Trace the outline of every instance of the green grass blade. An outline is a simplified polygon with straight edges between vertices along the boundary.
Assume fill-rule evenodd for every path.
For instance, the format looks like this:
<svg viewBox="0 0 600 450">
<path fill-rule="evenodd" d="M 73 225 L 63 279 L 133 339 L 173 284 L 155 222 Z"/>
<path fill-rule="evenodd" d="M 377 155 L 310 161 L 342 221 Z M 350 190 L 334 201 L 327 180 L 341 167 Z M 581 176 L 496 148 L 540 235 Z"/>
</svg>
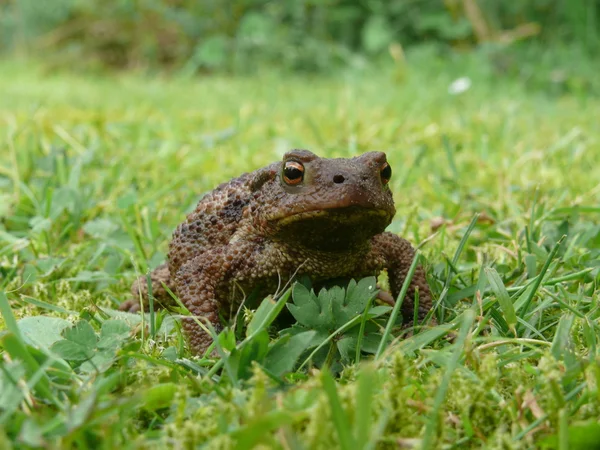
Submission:
<svg viewBox="0 0 600 450">
<path fill-rule="evenodd" d="M 548 414 L 546 413 L 531 423 L 515 436 L 513 440 L 516 441 L 520 441 L 532 431 L 543 423 L 548 419 Z M 587 382 L 583 382 L 578 385 L 565 396 L 565 401 L 569 401 L 576 397 L 586 386 Z"/>
<path fill-rule="evenodd" d="M 530 305 L 542 281 L 544 276 L 556 254 L 561 244 L 566 236 L 562 236 L 560 240 L 556 243 L 548 256 L 542 269 L 529 289 L 526 293 L 527 295 L 524 300 L 521 307 L 519 309 L 519 316 L 522 320 L 527 313 Z"/>
<path fill-rule="evenodd" d="M 0 291 L 0 312 L 5 320 L 6 328 L 18 338 L 22 339 L 21 333 L 11 309 L 8 299 L 4 291 Z"/>
<path fill-rule="evenodd" d="M 146 279 L 148 295 L 149 318 L 150 324 L 150 335 L 153 340 L 156 338 L 156 321 L 154 307 L 154 299 L 152 287 L 151 273 L 149 270 L 146 275 Z"/>
<path fill-rule="evenodd" d="M 280 297 L 272 308 L 264 318 L 255 328 L 252 333 L 245 338 L 238 346 L 238 348 L 242 348 L 245 344 L 253 339 L 257 335 L 264 330 L 266 330 L 277 317 L 280 313 L 289 299 L 292 291 L 290 286 Z"/>
<path fill-rule="evenodd" d="M 561 359 L 561 358 L 567 350 L 569 346 L 571 331 L 574 321 L 574 316 L 568 313 L 561 316 L 552 342 L 551 351 L 552 355 L 557 359 Z"/>
<path fill-rule="evenodd" d="M 419 261 L 420 252 L 416 251 L 412 262 L 402 286 L 402 287 L 388 320 L 382 337 L 375 356 L 375 359 L 379 359 L 383 353 L 391 334 L 391 330 L 395 323 L 399 312 L 413 277 Z"/>
<path fill-rule="evenodd" d="M 456 267 L 457 263 L 469 237 L 478 221 L 479 215 L 477 212 L 473 217 L 460 241 L 456 251 L 452 259 L 452 266 Z M 448 273 L 444 285 L 444 287 L 439 297 L 437 302 L 428 314 L 426 318 L 426 322 L 428 322 L 432 316 L 446 298 L 449 290 L 452 277 L 452 271 L 448 267 Z M 441 316 L 443 322 L 443 313 Z"/>
<path fill-rule="evenodd" d="M 60 404 L 51 392 L 49 380 L 46 374 L 40 374 L 40 365 L 30 353 L 21 338 L 11 332 L 0 338 L 0 344 L 12 358 L 23 361 L 26 369 L 28 380 L 36 379 L 38 380 L 34 387 L 37 393 L 43 398 L 54 404 Z"/>
<path fill-rule="evenodd" d="M 501 309 L 504 314 L 504 317 L 509 327 L 516 337 L 516 329 L 515 327 L 518 321 L 512 301 L 499 275 L 495 269 L 490 267 L 485 269 L 486 275 L 489 283 L 497 299 Z"/>
<path fill-rule="evenodd" d="M 367 320 L 368 311 L 370 310 L 374 297 L 370 297 L 368 301 L 362 314 L 359 332 L 357 340 L 355 356 L 355 363 L 358 364 L 360 360 L 361 354 L 361 349 L 364 336 L 364 332 Z"/>
<path fill-rule="evenodd" d="M 354 450 L 359 448 L 353 438 L 351 432 L 350 422 L 341 404 L 334 380 L 332 376 L 328 370 L 324 370 L 321 377 L 323 388 L 328 398 L 333 422 L 337 433 L 341 450 Z"/>
<path fill-rule="evenodd" d="M 337 329 L 332 333 L 317 346 L 305 359 L 298 369 L 301 370 L 315 355 L 319 350 L 329 343 L 338 335 L 351 328 L 360 322 L 362 318 L 362 314 L 361 316 L 356 316 Z"/>
<path fill-rule="evenodd" d="M 464 346 L 467 336 L 476 316 L 474 311 L 470 309 L 463 314 L 462 323 L 455 343 L 453 352 L 445 371 L 440 385 L 435 393 L 433 405 L 427 423 L 421 448 L 427 450 L 433 448 L 435 443 L 438 429 L 439 414 L 448 390 L 451 377 L 456 368 L 464 350 Z"/>
<path fill-rule="evenodd" d="M 454 156 L 453 148 L 447 135 L 445 133 L 442 137 L 443 146 L 445 150 L 449 165 L 451 169 L 454 181 L 459 179 L 459 175 Z"/>
<path fill-rule="evenodd" d="M 275 302 L 271 296 L 264 299 L 256 310 L 251 320 L 246 329 L 246 335 L 249 336 L 269 327 L 283 309 L 289 298 L 291 292 L 290 288 Z"/>
<path fill-rule="evenodd" d="M 281 427 L 292 423 L 295 417 L 290 412 L 282 410 L 275 410 L 258 417 L 253 418 L 251 422 L 244 426 L 232 432 L 231 435 L 234 440 L 236 450 L 250 450 L 256 448 L 257 444 L 263 441 L 268 442 L 267 436 L 269 431 L 277 429 Z"/>
<path fill-rule="evenodd" d="M 373 426 L 372 416 L 373 402 L 377 386 L 377 375 L 372 365 L 364 365 L 361 370 L 357 382 L 355 420 L 355 448 L 358 450 L 366 449 L 369 445 L 371 438 L 371 434 Z"/>
</svg>

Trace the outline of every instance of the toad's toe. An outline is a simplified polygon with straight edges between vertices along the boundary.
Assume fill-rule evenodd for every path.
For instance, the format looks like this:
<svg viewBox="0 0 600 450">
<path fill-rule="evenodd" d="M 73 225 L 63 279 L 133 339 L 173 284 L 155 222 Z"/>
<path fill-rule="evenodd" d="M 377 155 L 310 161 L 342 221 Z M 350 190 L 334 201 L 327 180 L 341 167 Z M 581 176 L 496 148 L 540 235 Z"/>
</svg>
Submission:
<svg viewBox="0 0 600 450">
<path fill-rule="evenodd" d="M 119 310 L 131 313 L 136 313 L 140 311 L 140 303 L 138 299 L 131 299 L 124 302 L 119 306 Z"/>
</svg>

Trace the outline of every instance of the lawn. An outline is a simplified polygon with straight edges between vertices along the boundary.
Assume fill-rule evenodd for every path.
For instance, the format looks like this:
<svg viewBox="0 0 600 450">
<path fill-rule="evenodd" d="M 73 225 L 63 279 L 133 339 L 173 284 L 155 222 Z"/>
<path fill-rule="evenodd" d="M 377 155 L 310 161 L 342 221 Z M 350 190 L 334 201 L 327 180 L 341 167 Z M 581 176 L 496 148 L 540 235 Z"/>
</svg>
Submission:
<svg viewBox="0 0 600 450">
<path fill-rule="evenodd" d="M 482 71 L 477 61 L 468 60 L 448 67 L 422 64 L 326 77 L 300 77 L 271 73 L 244 78 L 218 76 L 193 79 L 129 74 L 109 76 L 55 72 L 23 62 L 0 62 L 0 432 L 0 448 L 215 448 L 344 449 L 391 448 L 598 448 L 600 433 L 599 281 L 600 277 L 600 99 L 581 92 L 560 96 Z M 188 351 L 173 312 L 158 311 L 141 317 L 113 311 L 128 297 L 132 280 L 163 261 L 171 233 L 204 193 L 235 176 L 278 160 L 289 148 L 308 148 L 323 156 L 351 156 L 370 150 L 385 150 L 394 172 L 390 183 L 398 211 L 390 228 L 420 247 L 436 303 L 432 318 L 407 335 L 394 326 L 395 338 L 377 357 L 367 350 L 346 355 L 339 351 L 345 329 L 327 338 L 313 359 L 307 351 L 273 361 L 276 345 L 286 353 L 292 346 L 270 321 L 282 304 L 267 300 L 260 311 L 243 313 L 249 331 L 230 332 L 221 342 L 224 358 L 194 358 Z M 471 87 L 460 95 L 448 93 L 453 79 L 469 75 Z M 388 314 L 367 322 L 381 332 Z"/>
</svg>

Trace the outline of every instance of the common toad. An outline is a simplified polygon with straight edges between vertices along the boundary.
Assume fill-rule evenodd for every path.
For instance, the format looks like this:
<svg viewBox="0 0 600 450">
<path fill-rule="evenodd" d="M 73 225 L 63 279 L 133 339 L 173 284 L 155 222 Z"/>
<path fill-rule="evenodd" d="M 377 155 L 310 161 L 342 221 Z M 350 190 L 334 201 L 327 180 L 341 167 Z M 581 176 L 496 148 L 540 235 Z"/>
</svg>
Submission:
<svg viewBox="0 0 600 450">
<path fill-rule="evenodd" d="M 384 231 L 396 213 L 389 183 L 392 171 L 383 152 L 370 152 L 354 158 L 324 159 L 306 150 L 293 150 L 284 155 L 283 160 L 220 185 L 201 199 L 196 208 L 175 231 L 169 248 L 168 261 L 151 273 L 153 295 L 158 304 L 166 305 L 174 303 L 162 283 L 177 295 L 192 314 L 210 321 L 217 330 L 221 329 L 219 314 L 227 316 L 236 310 L 241 297 L 256 288 L 262 294 L 273 293 L 279 285 L 296 275 L 307 274 L 315 284 L 336 278 L 360 278 L 377 274 L 387 268 L 391 295 L 397 297 L 414 255 L 414 250 L 410 243 L 394 234 Z M 415 289 L 419 291 L 419 318 L 423 318 L 431 307 L 431 295 L 422 268 L 417 267 L 402 308 L 403 315 L 412 319 Z M 193 353 L 202 353 L 213 341 L 193 320 L 186 318 L 183 323 Z M 147 279 L 142 275 L 132 286 L 133 299 L 122 304 L 120 309 L 132 311 L 139 309 L 139 294 L 147 302 Z"/>
</svg>

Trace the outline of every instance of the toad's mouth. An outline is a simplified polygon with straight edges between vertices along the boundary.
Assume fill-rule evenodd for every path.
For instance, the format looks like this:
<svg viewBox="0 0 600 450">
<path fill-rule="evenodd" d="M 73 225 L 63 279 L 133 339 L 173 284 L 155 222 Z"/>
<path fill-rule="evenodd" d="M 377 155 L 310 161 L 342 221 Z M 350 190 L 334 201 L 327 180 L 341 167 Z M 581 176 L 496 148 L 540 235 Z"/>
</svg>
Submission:
<svg viewBox="0 0 600 450">
<path fill-rule="evenodd" d="M 354 206 L 330 209 L 320 209 L 299 212 L 271 222 L 274 227 L 276 238 L 308 247 L 324 250 L 339 250 L 364 244 L 374 236 L 384 231 L 391 221 L 393 214 L 386 210 Z"/>
<path fill-rule="evenodd" d="M 298 222 L 307 222 L 313 219 L 330 220 L 337 222 L 341 222 L 354 223 L 371 220 L 375 218 L 391 219 L 390 212 L 382 209 L 375 209 L 356 206 L 348 206 L 346 207 L 319 209 L 308 211 L 304 211 L 289 215 L 274 221 L 277 227 L 285 227 L 286 225 Z"/>
</svg>

